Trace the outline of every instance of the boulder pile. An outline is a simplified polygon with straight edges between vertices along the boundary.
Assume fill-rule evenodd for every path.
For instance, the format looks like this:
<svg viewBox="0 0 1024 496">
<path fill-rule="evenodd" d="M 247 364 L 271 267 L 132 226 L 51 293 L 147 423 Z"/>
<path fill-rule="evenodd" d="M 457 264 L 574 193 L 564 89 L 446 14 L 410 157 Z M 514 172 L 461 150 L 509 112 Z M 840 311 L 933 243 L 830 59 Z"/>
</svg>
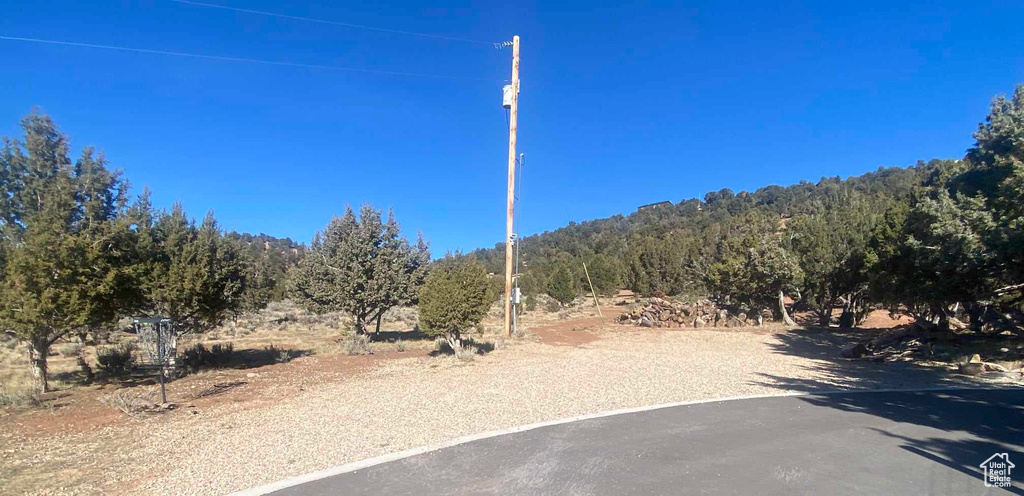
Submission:
<svg viewBox="0 0 1024 496">
<path fill-rule="evenodd" d="M 719 308 L 711 300 L 701 299 L 694 302 L 677 301 L 660 298 L 652 298 L 638 302 L 618 317 L 617 322 L 624 324 L 630 324 L 645 327 L 669 328 L 736 327 L 760 325 L 761 321 L 772 321 L 771 312 L 766 310 L 764 314 L 749 316 L 744 313 L 732 314 L 725 309 Z"/>
</svg>

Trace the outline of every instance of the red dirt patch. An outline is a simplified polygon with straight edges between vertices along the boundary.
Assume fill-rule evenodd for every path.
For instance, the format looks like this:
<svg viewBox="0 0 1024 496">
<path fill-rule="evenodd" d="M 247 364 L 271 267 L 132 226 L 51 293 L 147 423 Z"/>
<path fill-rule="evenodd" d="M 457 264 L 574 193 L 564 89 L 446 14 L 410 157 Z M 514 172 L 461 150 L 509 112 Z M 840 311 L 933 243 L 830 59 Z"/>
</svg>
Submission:
<svg viewBox="0 0 1024 496">
<path fill-rule="evenodd" d="M 570 319 L 540 326 L 529 329 L 534 333 L 546 344 L 558 346 L 579 346 L 596 341 L 601 338 L 595 331 L 603 326 L 613 324 L 617 316 L 623 312 L 623 307 L 614 307 L 603 308 L 604 317 L 593 317 Z"/>
<path fill-rule="evenodd" d="M 258 367 L 216 369 L 184 377 L 167 383 L 168 400 L 177 405 L 177 409 L 156 415 L 197 414 L 220 405 L 233 404 L 251 408 L 279 401 L 314 385 L 333 381 L 371 369 L 386 360 L 427 356 L 427 350 L 410 350 L 405 352 L 393 352 L 361 356 L 333 355 L 300 357 L 289 362 Z M 131 384 L 109 384 L 73 387 L 66 390 L 47 393 L 44 397 L 49 408 L 12 408 L 0 410 L 0 435 L 5 432 L 26 437 L 81 433 L 133 420 L 117 410 L 103 405 L 100 398 L 124 386 L 144 387 L 151 388 L 157 386 L 154 380 L 144 379 Z"/>
<path fill-rule="evenodd" d="M 858 326 L 862 328 L 881 329 L 889 329 L 894 328 L 900 325 L 909 324 L 915 320 L 907 315 L 897 315 L 896 318 L 892 318 L 887 310 L 875 310 L 870 312 L 863 322 Z"/>
</svg>

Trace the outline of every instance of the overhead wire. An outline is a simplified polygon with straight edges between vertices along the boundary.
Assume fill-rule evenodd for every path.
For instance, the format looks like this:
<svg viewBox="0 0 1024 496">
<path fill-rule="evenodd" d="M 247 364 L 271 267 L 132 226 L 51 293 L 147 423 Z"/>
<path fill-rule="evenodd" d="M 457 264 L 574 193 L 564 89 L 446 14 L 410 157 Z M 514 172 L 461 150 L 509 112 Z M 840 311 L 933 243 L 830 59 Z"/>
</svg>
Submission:
<svg viewBox="0 0 1024 496">
<path fill-rule="evenodd" d="M 272 17 L 316 23 L 340 26 L 351 28 L 428 38 L 451 41 L 455 41 L 495 46 L 497 48 L 499 44 L 478 40 L 426 33 L 384 28 L 351 23 L 277 13 L 265 11 L 227 6 L 189 0 L 169 0 L 176 3 L 245 13 Z"/>
<path fill-rule="evenodd" d="M 16 41 L 45 44 L 100 49 L 129 52 L 225 61 L 315 69 L 322 69 L 361 73 L 454 80 L 488 81 L 488 78 L 470 78 L 454 76 L 396 71 L 315 64 L 226 56 L 190 53 L 173 51 L 116 46 L 57 40 L 6 36 L 0 35 L 0 40 Z"/>
</svg>

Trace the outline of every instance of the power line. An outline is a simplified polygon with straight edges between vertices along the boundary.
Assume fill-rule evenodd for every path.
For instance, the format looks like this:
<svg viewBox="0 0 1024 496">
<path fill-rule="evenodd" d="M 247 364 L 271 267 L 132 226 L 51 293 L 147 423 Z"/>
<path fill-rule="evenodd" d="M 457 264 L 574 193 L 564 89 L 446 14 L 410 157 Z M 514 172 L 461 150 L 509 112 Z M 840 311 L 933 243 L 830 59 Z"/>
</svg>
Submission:
<svg viewBox="0 0 1024 496">
<path fill-rule="evenodd" d="M 328 65 L 310 64 L 282 61 L 200 54 L 140 48 L 123 47 L 66 41 L 4 36 L 0 35 L 0 40 L 18 41 L 45 44 L 91 48 L 139 53 L 153 54 L 214 60 L 294 67 L 316 69 L 323 69 L 374 74 L 456 80 L 468 80 L 483 81 L 489 79 L 481 78 L 467 78 L 452 76 L 394 71 L 356 68 Z"/>
<path fill-rule="evenodd" d="M 397 34 L 452 41 L 456 41 L 479 44 L 492 45 L 496 46 L 495 43 L 463 38 L 385 28 L 376 27 L 350 23 L 291 15 L 234 7 L 213 4 L 188 0 L 169 0 L 176 3 L 211 8 L 227 10 L 251 14 L 332 25 Z"/>
</svg>

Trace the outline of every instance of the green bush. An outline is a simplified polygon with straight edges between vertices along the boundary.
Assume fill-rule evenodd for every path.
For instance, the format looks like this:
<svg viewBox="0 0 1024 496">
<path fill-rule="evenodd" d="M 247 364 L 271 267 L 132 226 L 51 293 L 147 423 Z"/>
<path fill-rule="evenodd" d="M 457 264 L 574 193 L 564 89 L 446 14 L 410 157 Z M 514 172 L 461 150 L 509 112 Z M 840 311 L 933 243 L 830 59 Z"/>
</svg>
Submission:
<svg viewBox="0 0 1024 496">
<path fill-rule="evenodd" d="M 434 264 L 419 291 L 420 327 L 428 337 L 444 338 L 452 349 L 456 351 L 461 347 L 461 334 L 480 322 L 487 312 L 490 302 L 486 271 L 480 263 L 472 259 L 449 255 Z"/>
<path fill-rule="evenodd" d="M 351 356 L 373 354 L 372 349 L 368 335 L 364 334 L 353 334 L 344 344 L 347 354 Z"/>
<path fill-rule="evenodd" d="M 100 369 L 107 377 L 123 377 L 130 374 L 135 362 L 132 352 L 134 347 L 130 341 L 116 345 L 99 348 L 97 352 L 97 361 Z"/>
<path fill-rule="evenodd" d="M 201 343 L 198 343 L 192 347 L 185 350 L 181 356 L 181 362 L 183 366 L 191 372 L 209 368 L 220 368 L 228 366 L 233 360 L 234 349 L 232 343 L 220 344 L 215 344 L 208 348 Z"/>
<path fill-rule="evenodd" d="M 553 270 L 548 280 L 547 293 L 561 304 L 566 305 L 572 302 L 575 298 L 578 292 L 577 281 L 572 269 L 567 265 L 560 265 Z"/>
</svg>

